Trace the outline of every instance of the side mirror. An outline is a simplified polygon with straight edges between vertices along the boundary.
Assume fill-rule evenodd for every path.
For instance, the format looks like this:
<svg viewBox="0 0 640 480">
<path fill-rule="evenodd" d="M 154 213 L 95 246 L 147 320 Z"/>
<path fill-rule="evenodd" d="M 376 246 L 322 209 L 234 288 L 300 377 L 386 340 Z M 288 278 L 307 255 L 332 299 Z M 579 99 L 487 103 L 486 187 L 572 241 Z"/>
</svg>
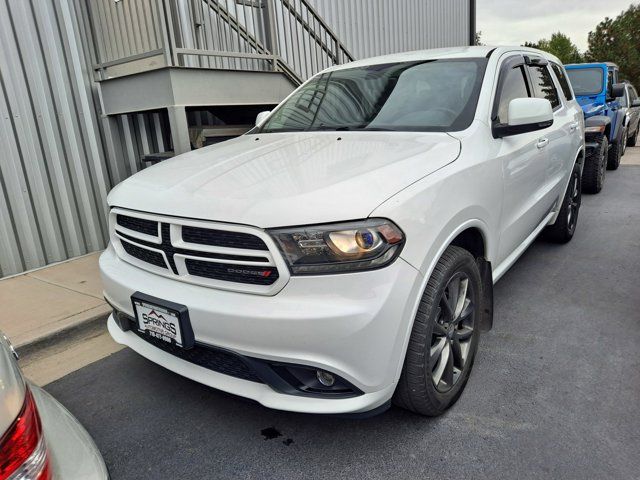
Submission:
<svg viewBox="0 0 640 480">
<path fill-rule="evenodd" d="M 617 83 L 619 84 L 614 84 L 611 89 L 611 97 L 614 98 L 618 98 L 624 96 L 625 92 L 625 85 L 621 83 Z"/>
<path fill-rule="evenodd" d="M 551 104 L 548 100 L 539 98 L 518 98 L 510 101 L 508 111 L 508 124 L 500 124 L 494 125 L 493 130 L 494 138 L 501 138 L 544 129 L 550 127 L 553 123 L 553 110 Z"/>
<path fill-rule="evenodd" d="M 635 99 L 637 100 L 633 100 L 632 104 L 631 102 L 631 107 L 636 108 L 636 107 L 640 107 L 640 99 Z"/>
<path fill-rule="evenodd" d="M 259 126 L 264 123 L 271 113 L 271 111 L 263 111 L 258 114 L 256 118 L 255 125 Z"/>
</svg>

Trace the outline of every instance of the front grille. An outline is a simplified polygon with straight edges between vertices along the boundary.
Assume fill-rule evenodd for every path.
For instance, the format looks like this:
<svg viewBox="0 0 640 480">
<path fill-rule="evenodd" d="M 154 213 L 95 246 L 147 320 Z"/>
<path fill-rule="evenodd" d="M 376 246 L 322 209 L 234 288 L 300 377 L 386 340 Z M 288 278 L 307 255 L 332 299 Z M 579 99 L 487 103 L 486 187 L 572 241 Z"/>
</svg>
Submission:
<svg viewBox="0 0 640 480">
<path fill-rule="evenodd" d="M 266 267 L 243 265 L 216 263 L 190 259 L 186 259 L 185 263 L 189 274 L 202 277 L 225 281 L 256 285 L 271 285 L 276 282 L 279 277 L 277 269 L 272 267 Z"/>
<path fill-rule="evenodd" d="M 162 350 L 181 359 L 216 372 L 252 382 L 263 383 L 246 363 L 238 356 L 232 353 L 213 347 L 197 344 L 192 348 L 187 350 L 159 339 L 154 338 L 139 331 L 134 324 L 132 327 L 132 331 L 145 341 Z"/>
<path fill-rule="evenodd" d="M 256 250 L 269 250 L 264 241 L 254 235 L 241 232 L 235 232 L 195 227 L 185 225 L 182 229 L 182 237 L 185 242 L 196 244 L 222 247 L 243 249 Z"/>
<path fill-rule="evenodd" d="M 158 236 L 158 222 L 150 220 L 134 217 L 118 214 L 117 217 L 117 224 L 121 226 L 130 230 L 152 236 Z"/>
<path fill-rule="evenodd" d="M 149 264 L 166 269 L 167 267 L 163 257 L 160 253 L 143 248 L 137 246 L 127 241 L 121 240 L 121 243 L 124 249 L 129 255 L 142 261 Z"/>
<path fill-rule="evenodd" d="M 283 263 L 277 249 L 269 244 L 267 234 L 257 228 L 197 220 L 177 218 L 125 210 L 115 207 L 110 214 L 111 237 L 117 253 L 126 261 L 140 268 L 181 281 L 213 288 L 259 294 L 272 295 L 285 284 L 288 277 L 288 270 L 277 267 Z"/>
</svg>

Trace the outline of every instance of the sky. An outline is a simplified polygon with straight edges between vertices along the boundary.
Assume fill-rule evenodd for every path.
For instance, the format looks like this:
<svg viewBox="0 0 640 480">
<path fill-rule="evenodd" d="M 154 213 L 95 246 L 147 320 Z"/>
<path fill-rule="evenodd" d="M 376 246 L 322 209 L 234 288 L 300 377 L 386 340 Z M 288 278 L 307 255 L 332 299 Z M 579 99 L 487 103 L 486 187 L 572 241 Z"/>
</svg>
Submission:
<svg viewBox="0 0 640 480">
<path fill-rule="evenodd" d="M 595 29 L 596 25 L 606 17 L 615 17 L 634 2 L 629 0 L 477 0 L 477 30 L 482 32 L 482 43 L 489 45 L 521 45 L 528 41 L 535 42 L 542 38 L 549 38 L 553 32 L 560 31 L 568 35 L 581 51 L 587 50 L 588 33 Z"/>
</svg>

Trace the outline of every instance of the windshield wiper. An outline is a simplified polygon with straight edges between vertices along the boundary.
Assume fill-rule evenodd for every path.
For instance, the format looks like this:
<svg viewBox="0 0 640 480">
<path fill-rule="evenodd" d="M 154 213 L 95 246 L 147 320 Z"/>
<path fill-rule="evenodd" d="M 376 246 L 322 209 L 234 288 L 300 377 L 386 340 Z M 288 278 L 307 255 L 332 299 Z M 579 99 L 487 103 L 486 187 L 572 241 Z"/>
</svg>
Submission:
<svg viewBox="0 0 640 480">
<path fill-rule="evenodd" d="M 397 131 L 391 128 L 377 127 L 369 127 L 368 124 L 362 124 L 360 125 L 351 125 L 334 126 L 322 125 L 310 129 L 307 131 Z"/>
</svg>

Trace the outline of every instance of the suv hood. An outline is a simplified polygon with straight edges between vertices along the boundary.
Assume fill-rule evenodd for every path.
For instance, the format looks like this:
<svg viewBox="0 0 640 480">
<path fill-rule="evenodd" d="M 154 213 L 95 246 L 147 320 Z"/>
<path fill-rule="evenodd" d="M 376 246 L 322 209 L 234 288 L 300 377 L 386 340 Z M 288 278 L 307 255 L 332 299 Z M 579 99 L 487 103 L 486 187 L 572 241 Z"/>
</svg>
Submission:
<svg viewBox="0 0 640 480">
<path fill-rule="evenodd" d="M 380 204 L 412 183 L 454 161 L 460 153 L 460 141 L 445 133 L 365 132 L 315 132 L 247 135 L 216 145 L 189 152 L 139 172 L 114 188 L 109 195 L 109 205 L 147 212 L 232 223 L 240 223 L 264 228 L 340 221 L 365 218 Z"/>
</svg>

